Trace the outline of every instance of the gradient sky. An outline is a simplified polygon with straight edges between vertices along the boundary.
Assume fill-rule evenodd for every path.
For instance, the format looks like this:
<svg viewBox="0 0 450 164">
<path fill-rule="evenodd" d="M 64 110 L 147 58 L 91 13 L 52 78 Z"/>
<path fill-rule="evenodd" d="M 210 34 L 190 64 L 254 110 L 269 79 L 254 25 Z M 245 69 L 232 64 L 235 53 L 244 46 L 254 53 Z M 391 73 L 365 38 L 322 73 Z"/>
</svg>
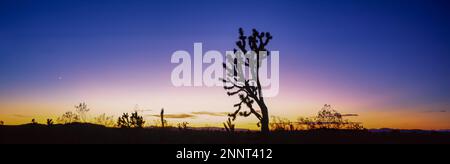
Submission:
<svg viewBox="0 0 450 164">
<path fill-rule="evenodd" d="M 253 28 L 271 32 L 274 38 L 268 49 L 280 51 L 280 93 L 277 97 L 266 100 L 270 109 L 270 114 L 295 120 L 300 116 L 312 116 L 325 104 L 331 104 L 342 113 L 356 113 L 361 116 L 352 119 L 363 122 L 366 127 L 373 128 L 389 127 L 394 128 L 450 129 L 450 3 L 444 0 L 321 0 L 291 1 L 269 0 L 229 1 L 217 0 L 213 1 L 201 0 L 186 1 L 180 0 L 131 1 L 119 0 L 1 0 L 0 5 L 0 118 L 7 124 L 28 123 L 33 117 L 44 123 L 45 118 L 54 118 L 66 111 L 72 110 L 75 103 L 86 102 L 91 108 L 91 116 L 103 113 L 118 116 L 121 112 L 132 112 L 137 104 L 143 111 L 149 123 L 163 106 L 168 114 L 190 114 L 195 117 L 168 120 L 173 122 L 186 121 L 198 126 L 220 126 L 226 116 L 195 115 L 191 113 L 205 111 L 219 113 L 234 111 L 232 104 L 238 101 L 236 97 L 228 97 L 222 88 L 175 88 L 170 81 L 171 70 L 177 65 L 170 63 L 171 54 L 178 50 L 186 50 L 193 53 L 193 42 L 202 42 L 204 50 L 218 50 L 223 53 L 234 48 L 238 28 L 242 27 L 248 32 Z M 255 119 L 240 119 L 238 127 L 254 127 Z"/>
</svg>

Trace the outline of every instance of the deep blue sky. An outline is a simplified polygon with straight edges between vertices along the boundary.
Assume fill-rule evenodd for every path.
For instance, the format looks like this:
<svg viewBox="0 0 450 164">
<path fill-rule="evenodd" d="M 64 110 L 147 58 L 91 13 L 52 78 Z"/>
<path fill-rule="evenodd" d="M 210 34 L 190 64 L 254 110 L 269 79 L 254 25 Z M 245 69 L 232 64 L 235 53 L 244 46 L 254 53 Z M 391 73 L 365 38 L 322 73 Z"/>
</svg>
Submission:
<svg viewBox="0 0 450 164">
<path fill-rule="evenodd" d="M 136 1 L 112 0 L 1 0 L 0 8 L 0 97 L 6 97 L 12 94 L 17 95 L 38 88 L 66 87 L 70 84 L 60 85 L 56 79 L 61 76 L 70 81 L 88 80 L 93 77 L 106 78 L 117 72 L 139 72 L 154 73 L 157 67 L 160 75 L 169 77 L 172 66 L 169 62 L 171 54 L 177 50 L 184 49 L 191 50 L 194 42 L 203 42 L 205 49 L 229 50 L 233 48 L 238 28 L 242 27 L 248 31 L 253 28 L 271 32 L 275 37 L 272 47 L 281 52 L 282 79 L 295 81 L 307 77 L 325 86 L 349 88 L 377 95 L 386 92 L 399 92 L 409 96 L 391 101 L 402 103 L 447 104 L 450 100 L 450 4 L 445 1 L 422 0 L 310 0 L 304 1 L 256 0 L 244 1 L 198 0 L 190 1 L 178 0 Z"/>
</svg>

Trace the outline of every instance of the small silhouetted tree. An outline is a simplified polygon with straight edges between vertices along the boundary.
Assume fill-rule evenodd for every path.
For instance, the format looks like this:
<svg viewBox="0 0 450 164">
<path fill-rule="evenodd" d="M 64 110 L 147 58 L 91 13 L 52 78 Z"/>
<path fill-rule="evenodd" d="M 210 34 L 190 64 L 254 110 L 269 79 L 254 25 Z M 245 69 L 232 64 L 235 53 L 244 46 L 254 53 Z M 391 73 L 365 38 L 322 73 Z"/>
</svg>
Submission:
<svg viewBox="0 0 450 164">
<path fill-rule="evenodd" d="M 79 120 L 80 120 L 78 115 L 70 111 L 67 112 L 62 115 L 62 116 L 57 119 L 58 121 L 59 122 L 63 124 L 67 124 L 75 122 L 79 122 Z"/>
<path fill-rule="evenodd" d="M 84 103 L 80 103 L 80 104 L 75 106 L 75 109 L 77 110 L 75 110 L 78 114 L 80 121 L 85 122 L 86 122 L 87 118 L 86 113 L 90 111 L 90 110 L 87 106 L 87 104 L 83 102 Z"/>
<path fill-rule="evenodd" d="M 3 126 L 4 125 L 4 121 L 0 121 L 0 126 Z"/>
<path fill-rule="evenodd" d="M 237 115 L 247 117 L 253 114 L 260 121 L 257 125 L 261 127 L 261 132 L 265 133 L 269 133 L 269 117 L 268 108 L 264 100 L 260 79 L 260 75 L 259 71 L 263 60 L 267 58 L 270 54 L 267 49 L 267 46 L 273 37 L 269 32 L 260 32 L 253 28 L 252 35 L 248 36 L 244 35 L 244 31 L 240 27 L 238 40 L 236 43 L 237 49 L 233 50 L 237 58 L 232 59 L 228 58 L 227 61 L 232 66 L 227 66 L 226 62 L 222 65 L 227 69 L 227 76 L 222 80 L 225 84 L 224 88 L 229 96 L 238 95 L 240 102 L 234 105 L 237 109 L 234 113 L 228 114 L 234 121 Z M 249 69 L 252 74 L 252 79 L 244 76 L 243 66 Z M 256 110 L 253 105 L 255 101 L 261 111 Z M 243 105 L 248 107 L 249 111 L 241 111 Z M 238 57 L 241 56 L 246 56 L 247 54 L 254 55 L 251 57 Z"/>
<path fill-rule="evenodd" d="M 47 126 L 53 126 L 54 123 L 52 119 L 47 119 Z"/>
<path fill-rule="evenodd" d="M 137 112 L 135 112 L 131 114 L 131 116 L 127 113 L 123 113 L 123 115 L 122 116 L 118 118 L 117 125 L 118 127 L 123 128 L 142 128 L 145 123 L 145 122 L 142 116 L 139 116 Z"/>
</svg>

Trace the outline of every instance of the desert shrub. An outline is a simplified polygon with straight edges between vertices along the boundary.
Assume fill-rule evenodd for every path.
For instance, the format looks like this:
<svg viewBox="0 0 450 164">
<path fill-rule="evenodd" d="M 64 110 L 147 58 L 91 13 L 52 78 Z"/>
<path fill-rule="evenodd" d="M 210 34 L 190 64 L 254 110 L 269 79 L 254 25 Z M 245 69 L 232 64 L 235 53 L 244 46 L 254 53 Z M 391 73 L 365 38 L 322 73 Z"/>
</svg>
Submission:
<svg viewBox="0 0 450 164">
<path fill-rule="evenodd" d="M 139 116 L 137 112 L 135 112 L 131 114 L 131 117 L 128 113 L 124 113 L 121 117 L 119 117 L 117 122 L 117 126 L 121 128 L 142 128 L 145 123 L 145 122 L 142 116 Z"/>
<path fill-rule="evenodd" d="M 345 116 L 344 115 L 335 110 L 329 105 L 325 104 L 323 108 L 319 111 L 317 117 L 307 118 L 302 117 L 298 119 L 300 125 L 304 126 L 306 130 L 307 129 L 309 130 L 318 129 L 342 129 L 357 130 L 361 130 L 365 128 L 359 123 L 353 122 L 343 118 Z"/>
<path fill-rule="evenodd" d="M 47 126 L 52 126 L 54 123 L 52 119 L 47 119 Z"/>
<path fill-rule="evenodd" d="M 139 116 L 137 112 L 133 112 L 135 113 L 132 113 L 131 118 L 131 122 L 132 126 L 138 128 L 142 128 L 145 123 L 145 122 L 142 116 Z"/>
<path fill-rule="evenodd" d="M 3 126 L 4 125 L 4 121 L 0 121 L 0 126 Z"/>
<path fill-rule="evenodd" d="M 87 121 L 87 115 L 86 115 L 90 110 L 87 105 L 87 104 L 83 102 L 84 103 L 80 103 L 80 104 L 75 106 L 75 109 L 77 110 L 75 110 L 78 114 L 80 121 L 85 122 Z"/>
<path fill-rule="evenodd" d="M 160 118 L 156 119 L 150 120 L 152 121 L 148 124 L 151 124 L 151 127 L 158 128 L 162 128 L 162 123 L 165 123 L 164 124 L 164 128 L 174 128 L 175 126 L 175 129 L 178 125 L 178 124 L 171 122 L 170 122 L 166 119 L 163 120 L 163 122 L 161 122 L 161 119 Z"/>
<path fill-rule="evenodd" d="M 131 127 L 131 123 L 129 118 L 129 114 L 127 113 L 123 113 L 121 117 L 119 117 L 117 122 L 117 126 L 121 128 L 129 128 Z"/>
<path fill-rule="evenodd" d="M 300 127 L 299 129 L 304 130 L 317 129 L 317 125 L 315 121 L 315 118 L 301 117 L 299 118 L 298 119 L 298 123 Z"/>
<path fill-rule="evenodd" d="M 270 123 L 271 130 L 274 131 L 293 131 L 297 130 L 295 124 L 288 119 L 274 116 L 272 116 L 271 121 L 272 119 L 272 123 Z"/>
<path fill-rule="evenodd" d="M 68 124 L 76 122 L 79 122 L 80 120 L 79 116 L 76 114 L 70 111 L 67 112 L 62 115 L 62 116 L 57 119 L 58 122 L 62 124 Z"/>
<path fill-rule="evenodd" d="M 99 125 L 103 125 L 107 127 L 111 127 L 114 126 L 115 122 L 114 121 L 114 117 L 112 116 L 108 116 L 104 113 L 105 114 L 102 114 L 94 118 L 94 123 Z"/>
<path fill-rule="evenodd" d="M 181 122 L 183 123 L 178 123 L 177 125 L 179 130 L 186 130 L 190 127 L 188 127 L 189 123 L 187 122 Z"/>
<path fill-rule="evenodd" d="M 33 118 L 31 121 L 32 126 L 33 125 L 37 125 L 38 124 L 36 120 L 36 119 Z"/>
</svg>

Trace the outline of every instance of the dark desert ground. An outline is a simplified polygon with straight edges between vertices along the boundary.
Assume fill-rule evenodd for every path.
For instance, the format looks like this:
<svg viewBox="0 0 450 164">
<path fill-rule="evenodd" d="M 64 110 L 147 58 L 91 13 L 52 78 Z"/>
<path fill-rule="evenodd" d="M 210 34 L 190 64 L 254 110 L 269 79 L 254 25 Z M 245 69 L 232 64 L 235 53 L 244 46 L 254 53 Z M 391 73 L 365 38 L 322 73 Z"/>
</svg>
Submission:
<svg viewBox="0 0 450 164">
<path fill-rule="evenodd" d="M 128 129 L 114 128 L 109 128 L 99 125 L 75 123 L 74 124 L 58 125 L 54 125 L 51 127 L 44 125 L 31 125 L 31 124 L 16 126 L 0 126 L 0 144 L 450 144 L 450 133 L 445 131 L 398 130 L 385 129 L 356 131 L 350 130 L 320 130 L 298 131 L 273 131 L 267 136 L 255 131 L 238 131 L 233 133 L 227 132 L 219 128 L 206 130 L 201 128 L 191 129 L 164 128 L 144 128 L 140 129 L 132 128 Z"/>
</svg>

